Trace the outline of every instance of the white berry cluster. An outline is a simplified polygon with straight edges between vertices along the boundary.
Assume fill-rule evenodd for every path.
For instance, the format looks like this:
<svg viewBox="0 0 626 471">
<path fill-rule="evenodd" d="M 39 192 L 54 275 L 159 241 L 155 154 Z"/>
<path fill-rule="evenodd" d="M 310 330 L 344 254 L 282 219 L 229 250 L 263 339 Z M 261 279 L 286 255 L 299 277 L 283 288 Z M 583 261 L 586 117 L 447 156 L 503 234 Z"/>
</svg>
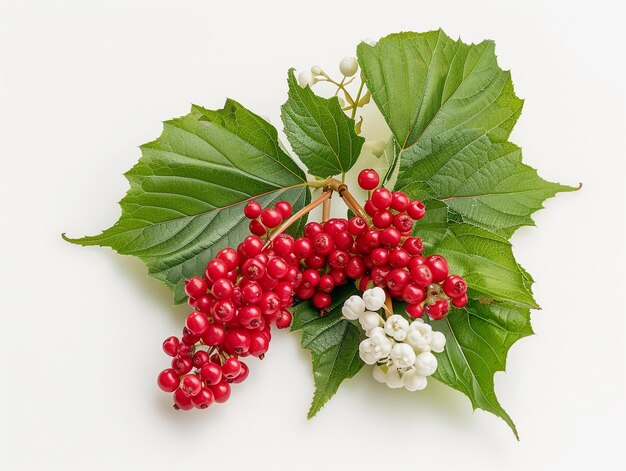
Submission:
<svg viewBox="0 0 626 471">
<path fill-rule="evenodd" d="M 368 337 L 359 344 L 360 357 L 367 364 L 374 365 L 373 376 L 376 380 L 392 388 L 405 388 L 410 391 L 423 390 L 427 384 L 427 378 L 437 370 L 437 361 L 432 352 L 440 352 L 444 350 L 446 340 L 444 334 L 435 331 L 421 319 L 415 319 L 410 323 L 403 317 L 397 314 L 389 316 L 385 321 L 378 312 L 384 306 L 386 294 L 382 288 L 376 287 L 364 292 L 362 297 L 357 295 L 351 296 L 344 304 L 342 311 L 344 317 L 350 320 L 358 320 Z"/>
</svg>

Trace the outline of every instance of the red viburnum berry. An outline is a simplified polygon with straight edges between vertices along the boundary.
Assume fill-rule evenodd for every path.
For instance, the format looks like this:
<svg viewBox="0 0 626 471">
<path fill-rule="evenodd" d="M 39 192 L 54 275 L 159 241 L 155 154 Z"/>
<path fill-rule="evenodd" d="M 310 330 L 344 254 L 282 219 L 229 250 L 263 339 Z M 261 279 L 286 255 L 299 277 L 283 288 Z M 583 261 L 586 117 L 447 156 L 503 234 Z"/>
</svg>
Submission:
<svg viewBox="0 0 626 471">
<path fill-rule="evenodd" d="M 246 204 L 243 211 L 245 216 L 250 219 L 254 219 L 260 216 L 262 211 L 262 207 L 261 206 L 258 202 L 254 201 L 250 201 L 250 202 Z"/>
<path fill-rule="evenodd" d="M 377 187 L 380 181 L 380 177 L 376 171 L 372 169 L 364 169 L 359 173 L 358 178 L 358 183 L 361 188 L 365 190 L 372 190 Z"/>
<path fill-rule="evenodd" d="M 453 275 L 447 277 L 442 284 L 443 289 L 445 294 L 451 298 L 457 298 L 462 296 L 466 293 L 467 289 L 467 285 L 465 281 L 461 276 L 457 275 Z"/>
<path fill-rule="evenodd" d="M 169 368 L 162 371 L 159 375 L 157 379 L 157 383 L 160 389 L 166 392 L 173 392 L 178 388 L 180 381 L 180 377 L 173 368 Z"/>
<path fill-rule="evenodd" d="M 426 264 L 429 268 L 432 274 L 433 280 L 434 282 L 439 283 L 445 280 L 448 275 L 449 271 L 447 262 L 443 256 L 437 255 L 432 255 L 426 258 Z"/>
<path fill-rule="evenodd" d="M 208 288 L 206 281 L 202 278 L 198 277 L 193 277 L 186 281 L 185 286 L 185 291 L 188 296 L 192 298 L 197 298 L 205 294 Z"/>
<path fill-rule="evenodd" d="M 387 189 L 382 187 L 377 189 L 372 193 L 371 200 L 373 205 L 380 210 L 383 209 L 387 209 L 391 203 L 392 199 L 392 193 Z"/>
</svg>

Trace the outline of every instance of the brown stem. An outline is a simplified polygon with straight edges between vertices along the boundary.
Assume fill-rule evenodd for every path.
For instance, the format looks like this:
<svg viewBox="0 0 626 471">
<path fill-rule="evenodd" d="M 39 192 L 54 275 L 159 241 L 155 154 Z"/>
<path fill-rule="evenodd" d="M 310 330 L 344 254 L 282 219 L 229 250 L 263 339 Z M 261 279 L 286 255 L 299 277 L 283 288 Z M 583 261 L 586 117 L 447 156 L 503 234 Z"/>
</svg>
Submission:
<svg viewBox="0 0 626 471">
<path fill-rule="evenodd" d="M 354 197 L 349 191 L 347 185 L 336 179 L 330 178 L 328 181 L 327 187 L 331 189 L 338 192 L 343 199 L 345 203 L 353 212 L 364 220 L 369 227 L 368 218 L 364 210 L 358 202 Z"/>
<path fill-rule="evenodd" d="M 325 223 L 330 218 L 331 202 L 331 198 L 327 198 L 323 203 L 322 208 L 322 223 Z"/>
<path fill-rule="evenodd" d="M 272 235 L 267 242 L 263 248 L 264 250 L 268 248 L 275 239 L 292 225 L 296 221 L 306 214 L 307 214 L 316 207 L 323 203 L 330 198 L 332 191 L 325 189 L 322 195 L 312 202 L 295 213 L 280 226 L 278 228 Z"/>
</svg>

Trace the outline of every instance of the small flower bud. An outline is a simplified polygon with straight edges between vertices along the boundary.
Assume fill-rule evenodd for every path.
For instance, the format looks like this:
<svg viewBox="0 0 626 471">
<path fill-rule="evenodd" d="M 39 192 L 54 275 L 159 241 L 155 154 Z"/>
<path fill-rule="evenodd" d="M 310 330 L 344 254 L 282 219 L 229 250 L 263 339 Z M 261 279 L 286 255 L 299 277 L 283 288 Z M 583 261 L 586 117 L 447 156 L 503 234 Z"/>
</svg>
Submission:
<svg viewBox="0 0 626 471">
<path fill-rule="evenodd" d="M 363 315 L 359 317 L 359 321 L 364 331 L 370 331 L 375 328 L 379 326 L 381 322 L 381 318 L 379 314 L 375 312 L 366 311 Z"/>
<path fill-rule="evenodd" d="M 339 67 L 340 71 L 344 76 L 349 77 L 354 76 L 358 70 L 358 63 L 356 57 L 346 57 L 341 60 Z"/>
<path fill-rule="evenodd" d="M 317 65 L 315 65 L 311 67 L 311 73 L 315 76 L 319 76 L 323 74 L 323 71 L 321 67 Z"/>
<path fill-rule="evenodd" d="M 439 353 L 443 352 L 445 347 L 446 341 L 445 335 L 441 332 L 433 331 L 432 336 L 430 343 L 430 347 L 432 351 Z"/>
<path fill-rule="evenodd" d="M 315 80 L 312 73 L 309 71 L 302 71 L 298 76 L 298 82 L 301 87 L 304 88 L 307 86 L 311 87 L 315 84 Z"/>
<path fill-rule="evenodd" d="M 358 319 L 365 312 L 366 308 L 365 304 L 363 300 L 360 296 L 353 295 L 344 302 L 342 309 L 342 313 L 346 319 L 350 320 L 354 320 Z"/>
<path fill-rule="evenodd" d="M 423 352 L 416 356 L 415 363 L 414 362 L 416 372 L 423 376 L 430 376 L 436 371 L 437 367 L 437 359 L 432 353 L 428 352 Z"/>
<path fill-rule="evenodd" d="M 377 311 L 381 309 L 385 302 L 386 297 L 385 292 L 381 287 L 376 287 L 366 290 L 363 294 L 363 300 L 367 309 L 371 311 Z"/>
</svg>

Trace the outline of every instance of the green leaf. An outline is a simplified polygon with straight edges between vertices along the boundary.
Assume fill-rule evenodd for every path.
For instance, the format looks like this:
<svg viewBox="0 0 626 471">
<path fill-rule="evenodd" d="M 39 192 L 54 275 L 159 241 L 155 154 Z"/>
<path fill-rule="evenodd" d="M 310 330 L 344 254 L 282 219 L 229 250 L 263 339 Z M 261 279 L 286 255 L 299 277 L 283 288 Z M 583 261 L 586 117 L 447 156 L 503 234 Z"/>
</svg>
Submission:
<svg viewBox="0 0 626 471">
<path fill-rule="evenodd" d="M 347 116 L 341 108 L 337 97 L 326 99 L 315 95 L 309 86 L 302 88 L 298 83 L 291 68 L 288 77 L 289 92 L 287 102 L 283 105 L 281 114 L 286 135 L 293 149 L 307 167 L 311 174 L 323 178 L 347 172 L 354 164 L 359 156 L 364 139 L 355 133 L 355 121 Z"/>
<path fill-rule="evenodd" d="M 147 264 L 150 275 L 162 281 L 174 291 L 176 303 L 185 301 L 184 279 L 203 274 L 205 265 L 221 249 L 228 246 L 237 246 L 248 233 L 248 222 L 243 214 L 244 203 L 253 198 L 265 207 L 281 200 L 291 201 L 296 211 L 311 200 L 304 173 L 280 147 L 276 129 L 264 120 L 235 102 L 228 99 L 223 110 L 213 111 L 194 106 L 188 115 L 165 122 L 162 135 L 156 140 L 142 146 L 142 158 L 126 175 L 131 187 L 120 203 L 122 214 L 114 226 L 95 236 L 67 240 L 76 244 L 109 246 L 122 254 L 135 255 Z M 299 232 L 305 222 L 304 218 L 290 230 Z"/>
<path fill-rule="evenodd" d="M 528 309 L 509 307 L 495 304 L 484 305 L 472 300 L 463 310 L 455 309 L 446 317 L 439 321 L 431 321 L 434 330 L 442 331 L 446 337 L 446 347 L 443 353 L 437 354 L 438 368 L 433 376 L 440 381 L 460 391 L 469 397 L 473 407 L 488 411 L 503 419 L 518 437 L 515 425 L 510 417 L 500 405 L 495 394 L 493 377 L 496 372 L 505 370 L 508 350 L 518 340 L 533 333 L 530 323 L 530 313 Z"/>
<path fill-rule="evenodd" d="M 310 302 L 303 302 L 292 309 L 294 318 L 291 331 L 302 331 L 301 346 L 311 352 L 313 373 L 315 386 L 315 393 L 307 417 L 312 418 L 336 392 L 343 380 L 353 377 L 364 366 L 359 356 L 358 348 L 362 331 L 359 327 L 342 317 L 341 308 L 346 299 L 358 291 L 353 285 L 337 288 L 333 293 L 333 302 L 328 313 L 323 318 Z"/>
<path fill-rule="evenodd" d="M 543 201 L 559 192 L 575 190 L 574 188 L 543 180 L 532 167 L 522 163 L 521 149 L 510 142 L 494 143 L 481 130 L 467 130 L 453 134 L 448 138 L 438 138 L 432 139 L 415 148 L 413 153 L 404 156 L 396 188 L 423 199 L 429 207 L 432 199 L 441 201 L 462 221 L 488 230 L 508 238 L 521 226 L 534 224 L 530 216 L 534 212 L 542 208 Z"/>
<path fill-rule="evenodd" d="M 357 52 L 358 58 L 366 84 L 404 153 L 410 153 L 416 145 L 433 137 L 449 136 L 459 130 L 475 128 L 482 130 L 494 141 L 503 141 L 507 139 L 522 109 L 523 101 L 515 95 L 509 71 L 500 70 L 495 54 L 495 44 L 491 41 L 484 41 L 476 45 L 465 44 L 459 40 L 455 41 L 440 30 L 423 33 L 402 33 L 390 35 L 382 39 L 373 47 L 365 43 L 358 44 Z"/>
<path fill-rule="evenodd" d="M 538 308 L 530 288 L 531 281 L 526 273 L 518 264 L 513 256 L 511 244 L 506 239 L 484 230 L 467 224 L 449 224 L 443 236 L 434 244 L 427 243 L 428 253 L 437 253 L 442 255 L 447 259 L 453 273 L 457 273 L 463 276 L 468 284 L 468 296 L 477 299 L 494 299 L 510 304 L 528 308 Z"/>
</svg>

